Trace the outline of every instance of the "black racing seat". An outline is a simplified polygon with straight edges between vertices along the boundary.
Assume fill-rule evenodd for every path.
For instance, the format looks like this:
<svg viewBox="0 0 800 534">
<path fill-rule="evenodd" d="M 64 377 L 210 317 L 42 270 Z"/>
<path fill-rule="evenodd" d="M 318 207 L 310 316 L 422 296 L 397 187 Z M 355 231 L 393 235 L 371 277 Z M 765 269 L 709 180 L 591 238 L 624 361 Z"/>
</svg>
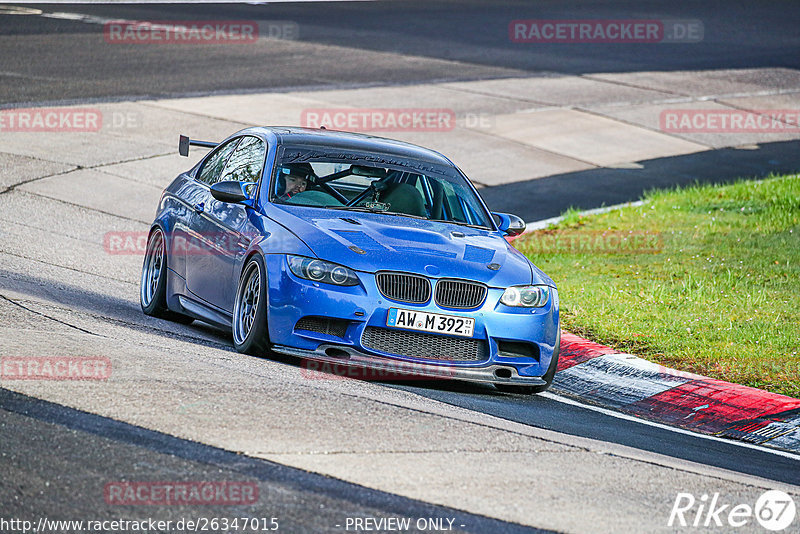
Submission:
<svg viewBox="0 0 800 534">
<path fill-rule="evenodd" d="M 381 196 L 380 201 L 389 204 L 390 206 L 388 211 L 417 216 L 426 217 L 425 203 L 422 196 L 418 190 L 414 186 L 404 183 L 398 183 L 390 186 L 386 192 Z"/>
</svg>

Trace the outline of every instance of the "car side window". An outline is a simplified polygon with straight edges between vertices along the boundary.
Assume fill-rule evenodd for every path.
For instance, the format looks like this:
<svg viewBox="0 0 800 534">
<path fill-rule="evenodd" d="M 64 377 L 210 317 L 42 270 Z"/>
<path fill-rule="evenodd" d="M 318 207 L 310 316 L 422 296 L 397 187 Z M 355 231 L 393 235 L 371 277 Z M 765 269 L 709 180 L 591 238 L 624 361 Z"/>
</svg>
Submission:
<svg viewBox="0 0 800 534">
<path fill-rule="evenodd" d="M 197 180 L 205 183 L 210 186 L 218 182 L 227 161 L 229 157 L 241 139 L 240 137 L 229 141 L 215 150 L 206 160 L 198 173 Z"/>
<path fill-rule="evenodd" d="M 257 183 L 260 177 L 266 153 L 266 147 L 264 141 L 254 136 L 245 136 L 239 144 L 228 160 L 221 179 L 217 181 L 236 181 L 248 183 Z"/>
</svg>

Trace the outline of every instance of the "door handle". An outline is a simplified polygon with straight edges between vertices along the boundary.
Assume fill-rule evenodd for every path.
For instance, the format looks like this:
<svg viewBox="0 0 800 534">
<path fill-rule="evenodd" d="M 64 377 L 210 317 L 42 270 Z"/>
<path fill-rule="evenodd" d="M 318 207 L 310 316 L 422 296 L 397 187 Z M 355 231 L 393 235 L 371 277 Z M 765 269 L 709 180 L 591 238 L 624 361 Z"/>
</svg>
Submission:
<svg viewBox="0 0 800 534">
<path fill-rule="evenodd" d="M 194 209 L 196 213 L 202 213 L 204 210 L 204 204 L 202 201 L 194 206 Z"/>
</svg>

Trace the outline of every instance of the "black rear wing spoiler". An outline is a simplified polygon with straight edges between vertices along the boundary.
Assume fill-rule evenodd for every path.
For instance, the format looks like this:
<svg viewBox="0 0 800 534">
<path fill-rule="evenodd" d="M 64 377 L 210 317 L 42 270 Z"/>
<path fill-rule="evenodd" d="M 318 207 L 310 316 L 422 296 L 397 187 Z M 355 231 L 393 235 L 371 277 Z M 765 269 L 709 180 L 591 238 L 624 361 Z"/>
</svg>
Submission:
<svg viewBox="0 0 800 534">
<path fill-rule="evenodd" d="M 207 148 L 214 148 L 219 145 L 217 143 L 190 139 L 189 137 L 184 135 L 180 135 L 179 142 L 179 154 L 182 156 L 188 156 L 189 150 L 190 145 L 202 147 Z"/>
</svg>

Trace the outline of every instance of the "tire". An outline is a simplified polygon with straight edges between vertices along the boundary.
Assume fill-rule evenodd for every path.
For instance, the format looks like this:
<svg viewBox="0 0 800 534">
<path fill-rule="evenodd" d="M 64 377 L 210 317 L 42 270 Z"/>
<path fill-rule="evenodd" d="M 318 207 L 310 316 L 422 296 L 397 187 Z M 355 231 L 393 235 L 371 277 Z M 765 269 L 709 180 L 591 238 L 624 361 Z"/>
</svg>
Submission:
<svg viewBox="0 0 800 534">
<path fill-rule="evenodd" d="M 267 280 L 265 264 L 262 257 L 258 253 L 249 259 L 243 269 L 237 289 L 232 322 L 232 331 L 234 346 L 238 352 L 254 355 L 263 355 L 269 348 L 267 321 Z"/>
<path fill-rule="evenodd" d="M 163 231 L 159 228 L 155 228 L 150 234 L 145 255 L 140 282 L 140 304 L 143 312 L 147 315 L 184 324 L 190 324 L 194 318 L 169 310 L 166 303 L 167 268 L 165 239 Z"/>
<path fill-rule="evenodd" d="M 546 372 L 542 377 L 546 384 L 535 386 L 523 386 L 503 384 L 494 384 L 499 391 L 507 393 L 525 395 L 530 395 L 540 393 L 546 391 L 552 384 L 557 369 L 560 350 L 560 328 L 556 340 L 556 344 L 553 356 Z"/>
</svg>

